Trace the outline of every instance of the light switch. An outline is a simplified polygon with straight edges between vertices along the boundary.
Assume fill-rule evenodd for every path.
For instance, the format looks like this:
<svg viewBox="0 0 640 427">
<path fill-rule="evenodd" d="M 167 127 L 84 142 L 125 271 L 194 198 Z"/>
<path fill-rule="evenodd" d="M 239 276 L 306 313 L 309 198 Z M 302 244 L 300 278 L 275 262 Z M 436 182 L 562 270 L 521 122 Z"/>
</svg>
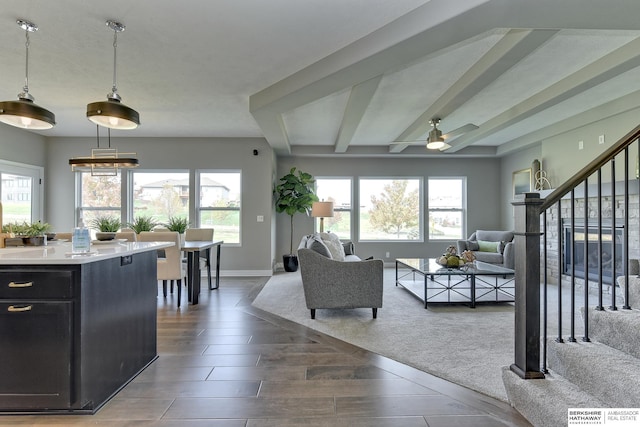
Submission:
<svg viewBox="0 0 640 427">
<path fill-rule="evenodd" d="M 605 142 L 605 135 L 599 135 L 599 144 L 604 144 Z"/>
<path fill-rule="evenodd" d="M 581 139 L 578 143 L 578 149 L 581 150 L 583 149 L 584 145 L 583 141 Z"/>
<path fill-rule="evenodd" d="M 264 222 L 264 216 L 262 215 L 258 215 L 257 218 L 257 222 Z"/>
</svg>

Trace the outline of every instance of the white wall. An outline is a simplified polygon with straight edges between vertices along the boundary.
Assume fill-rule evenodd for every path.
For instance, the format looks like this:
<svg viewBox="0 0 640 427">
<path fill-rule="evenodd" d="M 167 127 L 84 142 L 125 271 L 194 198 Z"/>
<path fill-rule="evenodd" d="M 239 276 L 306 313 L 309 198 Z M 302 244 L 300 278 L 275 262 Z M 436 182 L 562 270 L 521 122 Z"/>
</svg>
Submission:
<svg viewBox="0 0 640 427">
<path fill-rule="evenodd" d="M 39 134 L 34 133 L 1 123 L 0 124 L 0 159 L 27 164 L 44 167 L 46 163 L 46 137 Z"/>
</svg>

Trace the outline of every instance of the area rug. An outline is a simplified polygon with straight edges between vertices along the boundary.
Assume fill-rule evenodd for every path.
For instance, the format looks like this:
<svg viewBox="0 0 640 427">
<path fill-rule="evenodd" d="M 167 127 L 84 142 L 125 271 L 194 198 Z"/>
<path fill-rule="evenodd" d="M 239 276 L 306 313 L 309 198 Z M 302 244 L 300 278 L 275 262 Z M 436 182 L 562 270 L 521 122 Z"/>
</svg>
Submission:
<svg viewBox="0 0 640 427">
<path fill-rule="evenodd" d="M 501 377 L 501 367 L 513 364 L 514 352 L 514 306 L 510 303 L 478 305 L 474 310 L 465 305 L 431 305 L 426 311 L 422 303 L 402 288 L 395 286 L 395 270 L 385 268 L 383 299 L 383 307 L 378 310 L 378 319 L 372 319 L 372 309 L 317 310 L 315 321 L 310 318 L 310 313 L 305 304 L 300 273 L 278 273 L 269 280 L 252 304 L 258 308 L 376 353 L 503 401 L 508 401 Z"/>
</svg>

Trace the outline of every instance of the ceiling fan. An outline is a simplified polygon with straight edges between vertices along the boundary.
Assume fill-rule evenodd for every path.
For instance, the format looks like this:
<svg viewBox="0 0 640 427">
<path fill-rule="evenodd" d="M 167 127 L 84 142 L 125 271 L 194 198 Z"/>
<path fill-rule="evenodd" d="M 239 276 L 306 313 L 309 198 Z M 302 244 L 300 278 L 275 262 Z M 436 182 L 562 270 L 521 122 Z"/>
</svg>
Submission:
<svg viewBox="0 0 640 427">
<path fill-rule="evenodd" d="M 452 146 L 445 142 L 446 140 L 456 136 L 458 136 L 473 130 L 478 129 L 477 125 L 470 123 L 449 132 L 445 134 L 437 127 L 442 119 L 435 117 L 430 120 L 430 123 L 433 128 L 429 133 L 426 142 L 426 147 L 427 149 L 444 151 Z M 419 141 L 396 141 L 391 144 L 424 144 L 424 139 Z"/>
</svg>

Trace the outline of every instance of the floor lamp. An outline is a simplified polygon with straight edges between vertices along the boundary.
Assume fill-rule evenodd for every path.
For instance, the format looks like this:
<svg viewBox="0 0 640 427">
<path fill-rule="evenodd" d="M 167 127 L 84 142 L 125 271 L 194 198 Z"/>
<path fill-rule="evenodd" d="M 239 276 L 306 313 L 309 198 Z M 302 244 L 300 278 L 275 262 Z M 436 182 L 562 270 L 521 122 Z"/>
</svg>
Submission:
<svg viewBox="0 0 640 427">
<path fill-rule="evenodd" d="M 320 233 L 324 232 L 324 217 L 334 217 L 333 206 L 333 202 L 329 201 L 321 201 L 319 202 L 313 202 L 312 207 L 311 216 L 315 218 L 316 217 L 320 217 Z"/>
</svg>

